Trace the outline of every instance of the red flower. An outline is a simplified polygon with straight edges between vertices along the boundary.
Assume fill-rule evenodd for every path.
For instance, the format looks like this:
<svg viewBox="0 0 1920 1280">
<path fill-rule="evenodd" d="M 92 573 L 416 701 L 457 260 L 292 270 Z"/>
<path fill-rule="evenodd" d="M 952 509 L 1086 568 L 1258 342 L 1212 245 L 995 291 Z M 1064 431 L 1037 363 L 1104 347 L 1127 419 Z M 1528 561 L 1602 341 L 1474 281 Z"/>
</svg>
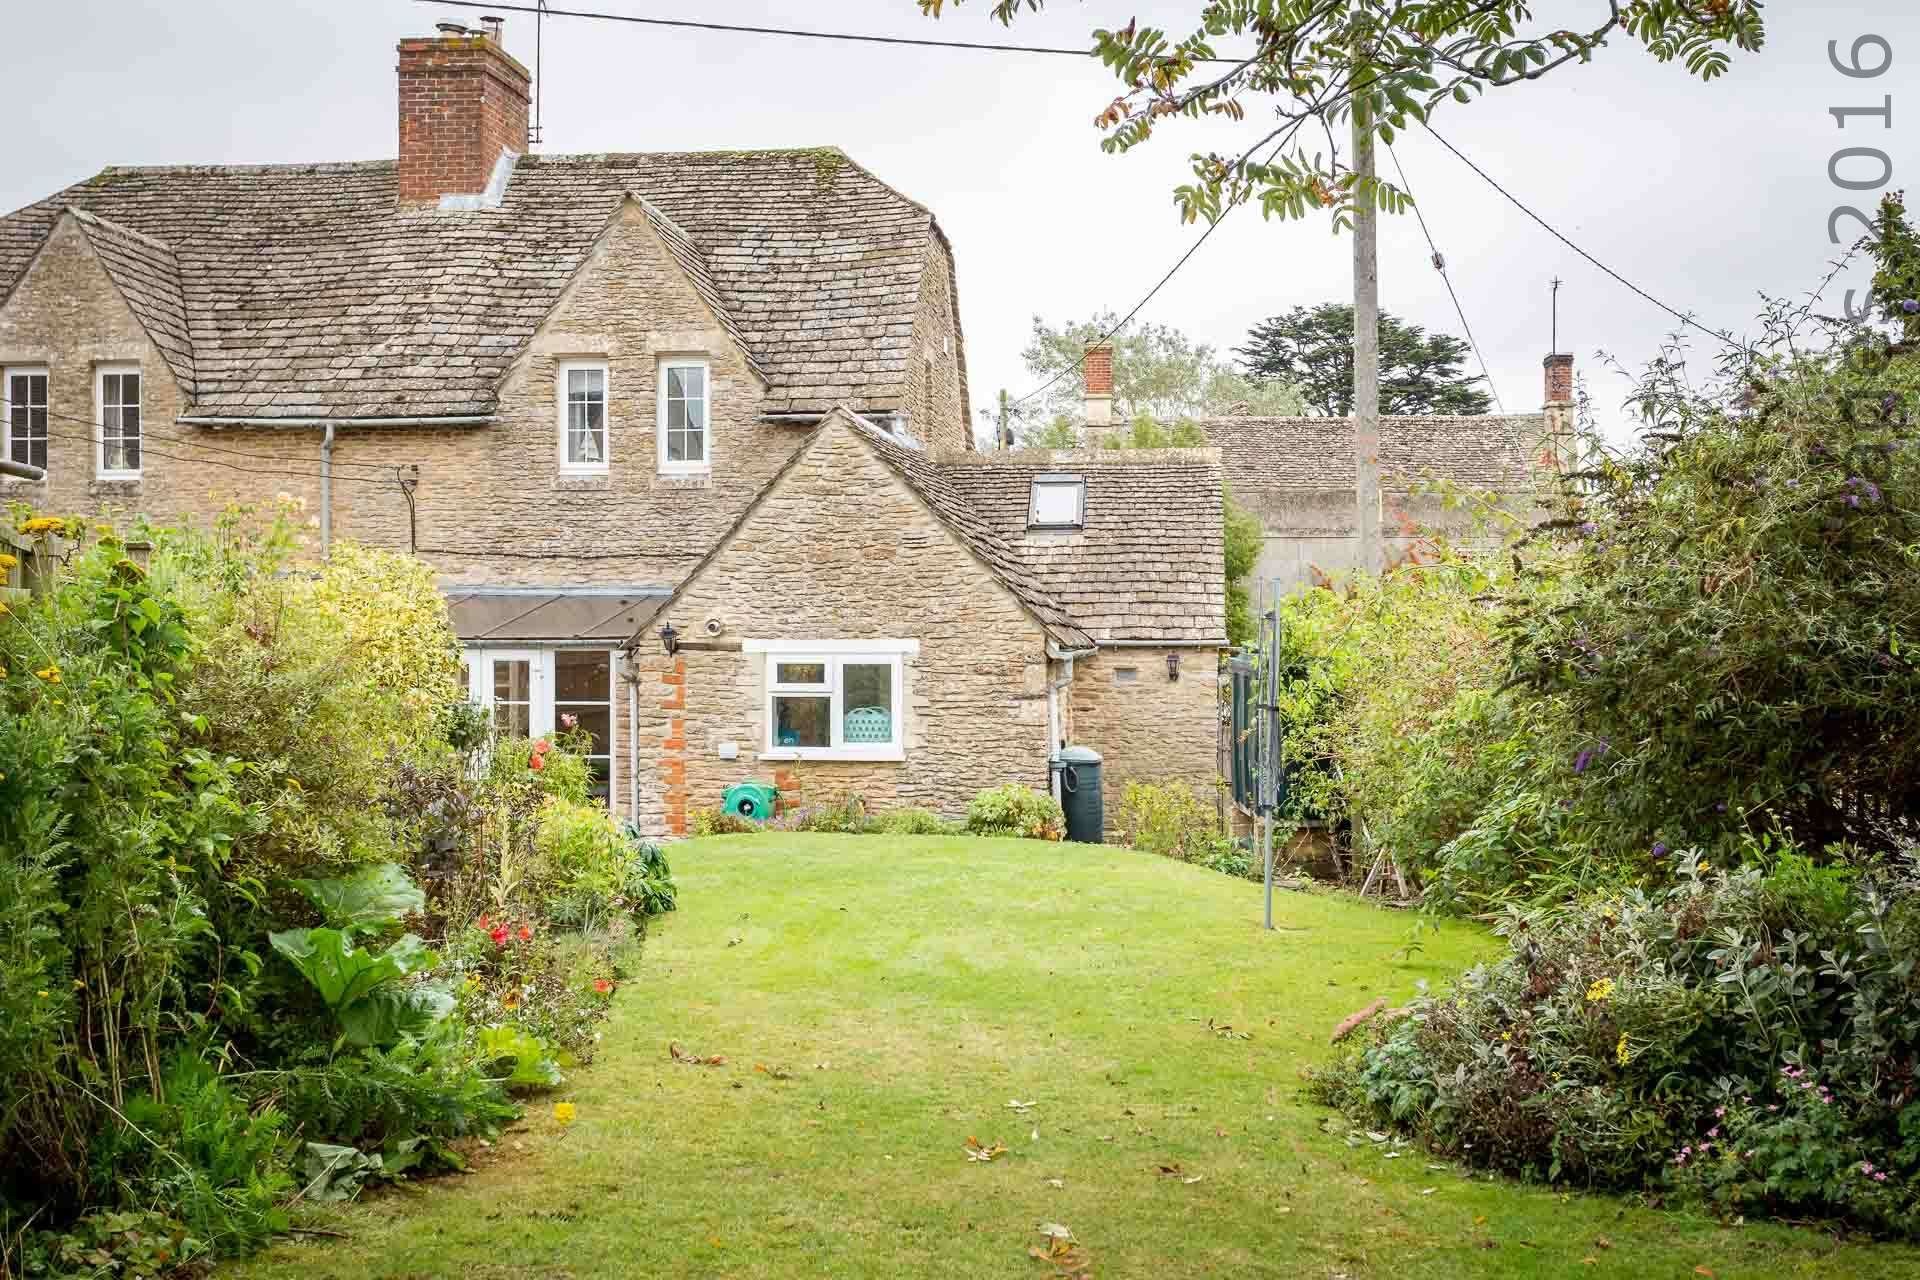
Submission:
<svg viewBox="0 0 1920 1280">
<path fill-rule="evenodd" d="M 529 763 L 529 768 L 533 771 L 541 771 L 544 767 L 544 758 L 540 753 L 536 753 L 531 756 Z"/>
<path fill-rule="evenodd" d="M 509 932 L 505 924 L 493 926 L 488 935 L 497 947 L 504 947 L 509 939 Z"/>
<path fill-rule="evenodd" d="M 547 739 L 541 739 L 535 745 L 533 749 L 535 754 L 539 755 L 543 755 L 552 750 L 552 745 Z"/>
<path fill-rule="evenodd" d="M 532 932 L 529 926 L 523 923 L 519 926 L 517 935 L 520 941 L 530 941 L 533 936 Z"/>
<path fill-rule="evenodd" d="M 596 993 L 603 995 L 609 995 L 614 989 L 614 984 L 608 979 L 600 978 L 593 981 L 593 988 Z"/>
<path fill-rule="evenodd" d="M 479 917 L 476 923 L 476 927 L 484 931 L 489 930 L 491 926 L 488 915 L 483 912 Z"/>
</svg>

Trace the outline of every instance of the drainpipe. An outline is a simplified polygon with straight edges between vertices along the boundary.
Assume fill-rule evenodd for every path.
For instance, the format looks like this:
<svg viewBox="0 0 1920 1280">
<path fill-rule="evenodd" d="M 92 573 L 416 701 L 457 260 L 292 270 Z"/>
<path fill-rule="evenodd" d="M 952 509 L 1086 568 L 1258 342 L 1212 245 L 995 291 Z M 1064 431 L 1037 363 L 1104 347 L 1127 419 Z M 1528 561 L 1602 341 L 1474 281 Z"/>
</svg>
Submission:
<svg viewBox="0 0 1920 1280">
<path fill-rule="evenodd" d="M 1092 648 L 1076 650 L 1062 649 L 1049 644 L 1050 655 L 1064 664 L 1064 675 L 1058 680 L 1049 680 L 1047 689 L 1048 707 L 1048 762 L 1049 790 L 1055 800 L 1060 801 L 1060 775 L 1053 767 L 1053 758 L 1060 748 L 1065 719 L 1061 702 L 1062 696 L 1068 696 L 1073 679 L 1073 665 L 1075 657 L 1091 655 L 1097 651 Z"/>
<path fill-rule="evenodd" d="M 330 421 L 325 425 L 320 454 L 320 534 L 322 559 L 326 558 L 329 552 L 331 532 L 331 473 L 335 431 L 334 424 Z"/>
<path fill-rule="evenodd" d="M 638 806 L 640 795 L 640 764 L 638 748 L 637 680 L 631 666 L 631 652 L 623 652 L 621 662 L 628 690 L 628 716 L 627 753 L 629 757 L 629 803 L 628 820 L 638 826 Z"/>
</svg>

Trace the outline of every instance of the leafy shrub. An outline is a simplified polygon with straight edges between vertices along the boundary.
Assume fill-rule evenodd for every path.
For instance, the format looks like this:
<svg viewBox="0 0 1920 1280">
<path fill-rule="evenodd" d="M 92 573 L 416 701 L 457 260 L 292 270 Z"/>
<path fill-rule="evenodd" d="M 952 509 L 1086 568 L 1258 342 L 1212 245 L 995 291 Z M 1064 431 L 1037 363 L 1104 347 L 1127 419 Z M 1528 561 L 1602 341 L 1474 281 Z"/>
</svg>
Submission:
<svg viewBox="0 0 1920 1280">
<path fill-rule="evenodd" d="M 1127 782 L 1115 815 L 1123 843 L 1140 850 L 1184 860 L 1194 860 L 1214 850 L 1222 841 L 1218 831 L 1218 818 L 1215 810 L 1203 803 L 1188 784 L 1178 782 L 1162 784 Z"/>
<path fill-rule="evenodd" d="M 1244 840 L 1227 838 L 1193 856 L 1191 860 L 1194 864 L 1227 875 L 1264 882 L 1264 866 Z"/>
<path fill-rule="evenodd" d="M 305 1140 L 376 1149 L 400 1140 L 423 1136 L 440 1145 L 439 1167 L 456 1167 L 457 1160 L 443 1144 L 454 1139 L 491 1135 L 519 1114 L 495 1080 L 479 1070 L 457 1027 L 442 1021 L 420 1040 L 403 1040 L 389 1049 L 372 1048 L 342 1055 L 322 1064 L 265 1071 L 257 1082 L 279 1096 L 290 1130 Z"/>
<path fill-rule="evenodd" d="M 865 801 L 856 793 L 848 793 L 838 799 L 820 804 L 805 804 L 791 808 L 784 807 L 767 825 L 769 829 L 783 831 L 840 834 L 858 834 L 867 830 L 867 815 Z"/>
<path fill-rule="evenodd" d="M 945 820 L 931 810 L 915 807 L 910 807 L 889 811 L 870 821 L 869 827 L 874 833 L 895 836 L 946 835 L 958 834 L 961 829 L 959 825 Z"/>
<path fill-rule="evenodd" d="M 725 835 L 756 834 L 763 829 L 761 824 L 733 813 L 716 808 L 696 808 L 689 812 L 689 822 L 693 834 L 698 837 Z"/>
<path fill-rule="evenodd" d="M 483 1070 L 509 1090 L 551 1088 L 562 1083 L 563 1075 L 550 1045 L 543 1039 L 511 1025 L 481 1027 L 477 1037 L 477 1058 Z"/>
<path fill-rule="evenodd" d="M 970 834 L 986 836 L 1013 836 L 1058 841 L 1064 837 L 1064 814 L 1059 803 L 1047 794 L 1017 783 L 1011 783 L 979 792 L 969 804 L 965 825 Z"/>
<path fill-rule="evenodd" d="M 111 1204 L 126 1186 L 138 1186 L 151 1203 L 164 1203 L 194 1239 L 215 1255 L 236 1256 L 254 1251 L 288 1224 L 277 1203 L 292 1186 L 281 1159 L 283 1114 L 271 1105 L 252 1111 L 196 1052 L 186 1050 L 168 1058 L 160 1090 L 128 1097 L 122 1113 L 89 1148 L 90 1176 L 97 1200 Z"/>
<path fill-rule="evenodd" d="M 158 1210 L 95 1210 L 84 1214 L 64 1232 L 41 1231 L 28 1234 L 21 1241 L 21 1273 L 27 1277 L 84 1276 L 92 1280 L 106 1280 L 110 1277 L 152 1277 L 170 1274 L 188 1267 L 209 1253 L 206 1242 L 189 1234 L 186 1225 L 177 1218 Z"/>
<path fill-rule="evenodd" d="M 354 946 L 350 932 L 327 928 L 285 930 L 268 935 L 271 945 L 312 984 L 336 1020 L 343 1042 L 358 1047 L 389 1046 L 404 1038 L 417 1038 L 454 1010 L 453 996 L 437 986 L 403 981 L 411 975 L 434 968 L 439 958 L 416 935 L 406 934 L 376 954 L 371 946 Z"/>
<path fill-rule="evenodd" d="M 1511 913 L 1502 926 L 1512 951 L 1458 979 L 1444 997 L 1420 1000 L 1366 1046 L 1317 1074 L 1320 1096 L 1366 1122 L 1406 1128 L 1436 1152 L 1515 1174 L 1590 1185 L 1678 1189 L 1733 1212 L 1833 1216 L 1909 1236 L 1920 1229 L 1920 1078 L 1920 987 L 1912 978 L 1920 935 L 1920 884 L 1910 878 L 1848 888 L 1846 913 L 1832 914 L 1831 880 L 1806 874 L 1806 862 L 1777 856 L 1772 870 L 1713 871 L 1689 853 L 1674 884 L 1656 892 L 1631 890 L 1556 912 Z"/>
</svg>

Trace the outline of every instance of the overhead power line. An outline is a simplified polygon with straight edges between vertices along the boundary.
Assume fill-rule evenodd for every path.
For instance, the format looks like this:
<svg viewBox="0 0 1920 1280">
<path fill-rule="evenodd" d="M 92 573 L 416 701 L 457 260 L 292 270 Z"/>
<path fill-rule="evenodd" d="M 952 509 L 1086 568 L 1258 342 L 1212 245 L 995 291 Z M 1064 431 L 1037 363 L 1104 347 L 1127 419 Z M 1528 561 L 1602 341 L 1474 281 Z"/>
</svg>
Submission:
<svg viewBox="0 0 1920 1280">
<path fill-rule="evenodd" d="M 1747 350 L 1748 346 L 1726 333 L 1704 325 L 1643 289 L 1586 251 L 1516 197 L 1428 124 L 1422 121 L 1426 131 L 1518 209 L 1585 260 L 1640 297 L 1676 318 L 1683 324 L 1709 335 L 1739 350 Z"/>
<path fill-rule="evenodd" d="M 275 464 L 300 463 L 277 455 L 256 453 L 224 447 L 193 438 L 158 431 L 142 423 L 140 431 L 140 438 L 144 447 L 146 440 L 153 439 L 180 444 L 197 450 Z M 352 467 L 379 472 L 390 479 L 395 464 L 358 462 L 334 460 L 331 465 L 335 467 Z M 94 419 L 47 409 L 38 409 L 50 418 L 84 425 L 97 430 L 101 425 Z"/>
<path fill-rule="evenodd" d="M 244 474 L 269 475 L 317 481 L 321 478 L 318 472 L 297 471 L 280 468 L 254 468 L 203 457 L 171 452 L 151 447 L 142 439 L 139 445 L 141 456 L 152 456 L 199 465 L 219 467 Z M 390 474 L 383 479 L 352 475 L 333 475 L 330 480 L 346 483 L 357 483 L 387 487 L 397 483 L 397 476 Z M 47 434 L 51 438 L 81 442 L 93 445 L 99 443 L 94 435 L 49 430 Z"/>
<path fill-rule="evenodd" d="M 525 13 L 672 28 L 871 44 L 1008 53 L 1067 56 L 1085 58 L 1098 56 L 1094 50 L 1062 47 L 1019 45 L 760 26 L 600 12 L 559 9 L 548 6 L 503 4 L 473 0 L 417 0 L 417 2 L 497 13 Z M 1241 63 L 1247 59 L 1212 56 L 1193 59 L 1200 63 Z"/>
<path fill-rule="evenodd" d="M 1444 257 L 1435 242 L 1417 200 L 1413 206 L 1420 227 L 1431 251 L 1433 264 L 1443 280 L 1469 344 L 1474 352 L 1497 407 L 1504 413 L 1504 405 L 1479 345 L 1475 339 L 1447 270 Z M 1401 190 L 1411 197 L 1412 193 L 1394 147 L 1389 142 L 1387 147 L 1400 181 Z"/>
</svg>

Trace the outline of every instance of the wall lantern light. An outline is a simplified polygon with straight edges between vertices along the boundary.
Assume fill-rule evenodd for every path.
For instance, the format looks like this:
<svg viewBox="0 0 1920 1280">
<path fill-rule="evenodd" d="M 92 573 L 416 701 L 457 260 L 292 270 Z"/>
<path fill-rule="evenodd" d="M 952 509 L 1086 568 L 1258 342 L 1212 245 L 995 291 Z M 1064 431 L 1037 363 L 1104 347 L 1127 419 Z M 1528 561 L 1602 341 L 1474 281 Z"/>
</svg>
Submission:
<svg viewBox="0 0 1920 1280">
<path fill-rule="evenodd" d="M 679 645 L 679 634 L 669 621 L 660 628 L 659 635 L 665 651 L 668 656 L 676 655 Z"/>
<path fill-rule="evenodd" d="M 1177 681 L 1179 677 L 1180 655 L 1177 651 L 1170 651 L 1166 658 L 1169 681 Z"/>
</svg>

